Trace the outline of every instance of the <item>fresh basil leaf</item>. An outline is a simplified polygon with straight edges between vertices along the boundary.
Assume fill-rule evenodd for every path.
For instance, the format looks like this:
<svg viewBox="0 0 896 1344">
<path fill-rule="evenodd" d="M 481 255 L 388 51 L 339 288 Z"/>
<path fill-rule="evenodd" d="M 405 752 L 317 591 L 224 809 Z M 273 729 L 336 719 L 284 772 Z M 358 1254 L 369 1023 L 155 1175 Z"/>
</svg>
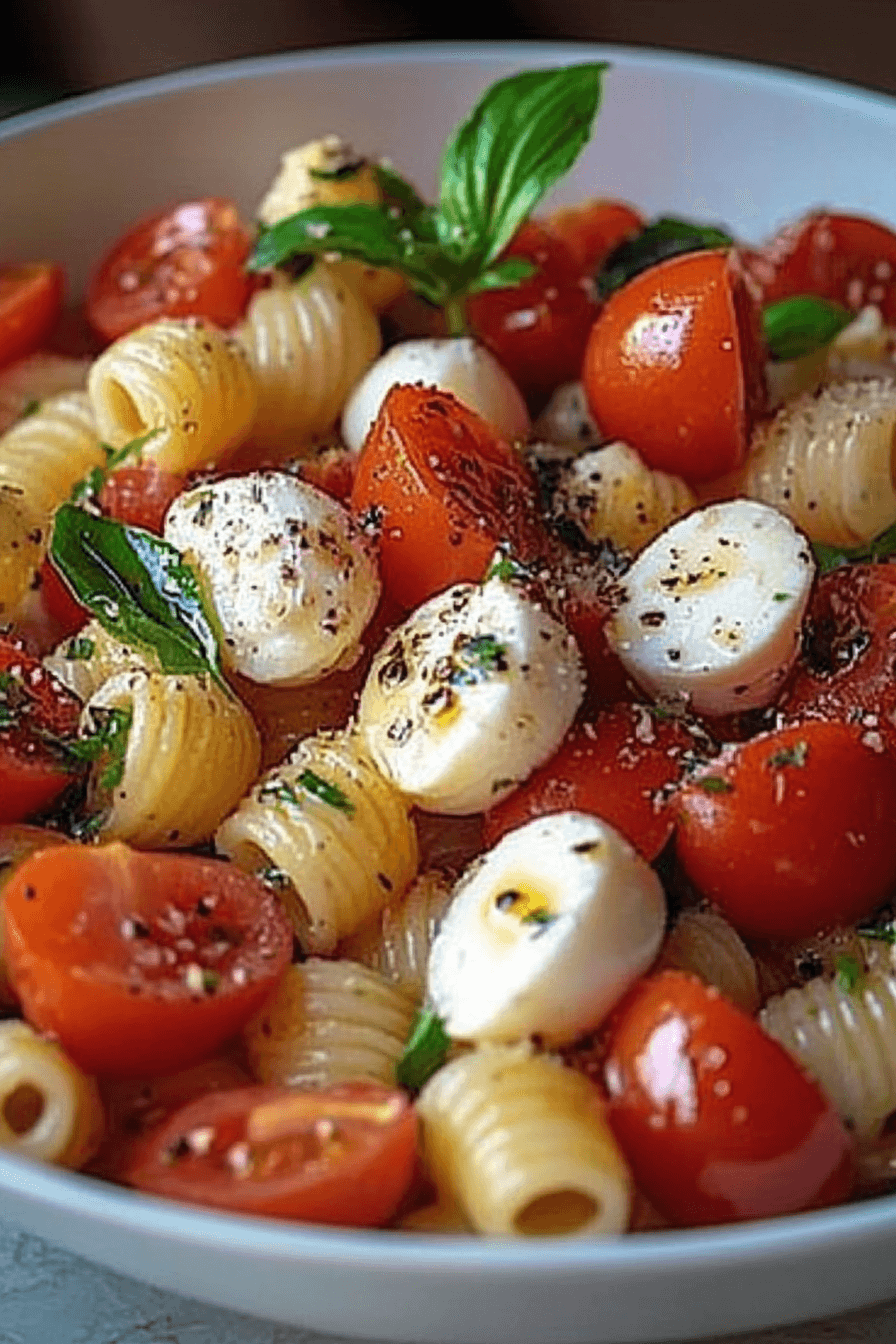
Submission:
<svg viewBox="0 0 896 1344">
<path fill-rule="evenodd" d="M 416 1016 L 403 1052 L 396 1066 L 396 1079 L 401 1086 L 415 1092 L 445 1063 L 451 1046 L 451 1041 L 445 1030 L 443 1019 L 431 1009 L 421 1009 Z"/>
<path fill-rule="evenodd" d="M 537 269 L 533 263 L 524 258 L 511 257 L 499 262 L 481 273 L 469 286 L 467 292 L 471 294 L 484 291 L 502 289 L 515 286 L 532 275 Z"/>
<path fill-rule="evenodd" d="M 816 542 L 812 543 L 813 549 L 820 573 L 824 574 L 845 564 L 883 561 L 896 554 L 896 524 L 893 525 L 871 541 L 853 548 L 841 548 Z"/>
<path fill-rule="evenodd" d="M 344 181 L 358 175 L 365 165 L 365 160 L 359 157 L 341 163 L 333 169 L 327 169 L 309 168 L 309 175 L 313 180 L 326 181 Z"/>
<path fill-rule="evenodd" d="M 797 295 L 766 306 L 762 313 L 763 332 L 770 357 L 775 361 L 795 360 L 826 346 L 853 320 L 854 315 L 840 304 L 812 295 Z"/>
<path fill-rule="evenodd" d="M 177 550 L 154 534 L 88 513 L 69 503 L 56 510 L 50 552 L 52 561 L 79 600 L 116 639 L 152 650 L 163 672 L 177 674 L 209 674 L 227 690 L 221 673 L 216 632 L 196 575 Z"/>
<path fill-rule="evenodd" d="M 598 292 L 604 298 L 642 272 L 663 261 L 692 252 L 733 246 L 735 240 L 728 232 L 718 227 L 690 221 L 674 216 L 662 216 L 648 224 L 642 232 L 618 245 L 606 258 L 596 277 Z"/>
<path fill-rule="evenodd" d="M 429 207 L 410 182 L 401 176 L 390 164 L 382 161 L 374 166 L 374 175 L 387 206 L 397 206 L 405 213 L 411 215 L 426 211 Z"/>
<path fill-rule="evenodd" d="M 101 789 L 110 790 L 116 788 L 123 777 L 128 738 L 133 716 L 130 709 L 112 708 L 108 710 L 94 709 L 92 712 L 97 723 L 94 733 L 66 743 L 65 748 L 68 755 L 77 761 L 91 763 L 103 760 L 103 768 L 97 780 Z"/>
<path fill-rule="evenodd" d="M 402 225 L 381 206 L 365 203 L 353 203 L 345 205 L 314 206 L 279 221 L 260 234 L 248 263 L 250 269 L 257 270 L 278 266 L 295 254 L 315 254 L 336 253 L 380 266 L 397 266 L 414 247 L 414 236 L 401 238 Z"/>
<path fill-rule="evenodd" d="M 841 955 L 835 959 L 835 982 L 837 987 L 846 993 L 850 993 L 859 988 L 864 977 L 863 968 L 856 957 L 849 955 Z"/>
</svg>

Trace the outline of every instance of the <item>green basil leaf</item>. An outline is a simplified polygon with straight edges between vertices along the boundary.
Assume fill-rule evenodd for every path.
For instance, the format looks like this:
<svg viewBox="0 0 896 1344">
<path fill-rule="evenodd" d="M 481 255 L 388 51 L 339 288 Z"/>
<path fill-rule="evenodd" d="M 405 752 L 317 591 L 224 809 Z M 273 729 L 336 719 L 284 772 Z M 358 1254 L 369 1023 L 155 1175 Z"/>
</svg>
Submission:
<svg viewBox="0 0 896 1344">
<path fill-rule="evenodd" d="M 618 245 L 606 258 L 595 277 L 599 294 L 604 298 L 645 270 L 673 257 L 697 251 L 734 246 L 735 240 L 728 232 L 716 226 L 690 221 L 674 216 L 662 216 L 648 224 L 642 232 Z"/>
<path fill-rule="evenodd" d="M 845 564 L 883 561 L 896 554 L 896 522 L 891 527 L 869 542 L 853 548 L 844 548 L 813 542 L 812 546 L 820 573 L 824 574 Z"/>
<path fill-rule="evenodd" d="M 102 760 L 104 764 L 98 780 L 100 788 L 107 790 L 115 789 L 123 777 L 128 738 L 133 716 L 130 709 L 112 708 L 108 710 L 96 709 L 92 710 L 96 723 L 95 731 L 89 735 L 66 743 L 65 748 L 68 755 L 77 761 L 91 763 Z"/>
<path fill-rule="evenodd" d="M 840 304 L 812 295 L 799 295 L 765 306 L 762 315 L 763 332 L 770 357 L 776 361 L 794 360 L 814 352 L 830 343 L 853 319 L 854 315 Z"/>
<path fill-rule="evenodd" d="M 459 256 L 475 256 L 483 270 L 505 250 L 518 229 L 558 179 L 570 169 L 589 138 L 600 103 L 605 62 L 519 73 L 490 86 L 468 117 L 454 131 L 443 150 L 439 204 L 439 235 L 448 250 Z"/>
<path fill-rule="evenodd" d="M 503 289 L 514 286 L 529 278 L 537 269 L 534 264 L 525 258 L 511 257 L 497 263 L 480 274 L 469 286 L 467 292 L 471 294 L 483 291 Z"/>
<path fill-rule="evenodd" d="M 79 600 L 116 639 L 152 650 L 165 673 L 202 675 L 208 673 L 226 690 L 221 672 L 216 632 L 196 575 L 177 550 L 155 535 L 84 511 L 69 503 L 56 510 L 50 552 L 52 561 Z"/>
<path fill-rule="evenodd" d="M 406 214 L 415 215 L 428 209 L 427 203 L 420 197 L 415 188 L 388 163 L 380 162 L 374 166 L 374 175 L 387 206 L 396 206 Z"/>
<path fill-rule="evenodd" d="M 446 1061 L 452 1043 L 445 1030 L 443 1020 L 431 1009 L 421 1009 L 416 1016 L 403 1052 L 396 1066 L 396 1079 L 400 1085 L 414 1092 L 418 1091 L 424 1084 Z"/>
</svg>

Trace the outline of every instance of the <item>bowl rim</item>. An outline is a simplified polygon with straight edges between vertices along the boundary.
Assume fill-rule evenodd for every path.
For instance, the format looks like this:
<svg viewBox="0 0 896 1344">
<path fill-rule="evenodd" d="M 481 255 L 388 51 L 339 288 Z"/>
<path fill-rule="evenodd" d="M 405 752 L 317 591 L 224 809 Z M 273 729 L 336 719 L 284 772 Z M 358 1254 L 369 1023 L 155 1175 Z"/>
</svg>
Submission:
<svg viewBox="0 0 896 1344">
<path fill-rule="evenodd" d="M 692 1229 L 665 1229 L 591 1240 L 539 1239 L 501 1240 L 406 1230 L 340 1228 L 255 1216 L 243 1216 L 163 1199 L 0 1150 L 0 1192 L 84 1219 L 212 1250 L 248 1253 L 284 1262 L 298 1259 L 377 1270 L 395 1270 L 397 1250 L 405 1267 L 449 1274 L 481 1270 L 515 1277 L 523 1267 L 554 1275 L 598 1268 L 631 1274 L 728 1265 L 742 1268 L 787 1252 L 812 1253 L 835 1244 L 858 1243 L 896 1232 L 896 1193 L 826 1209 L 740 1223 Z M 896 96 L 800 71 L 672 49 L 569 41 L 495 41 L 485 42 L 388 43 L 333 47 L 224 61 L 153 76 L 78 95 L 0 120 L 0 145 L 81 117 L 152 99 L 245 80 L 347 66 L 443 64 L 535 63 L 605 60 L 647 73 L 662 70 L 704 76 L 723 84 L 749 84 L 831 105 L 882 113 L 896 120 Z"/>
</svg>

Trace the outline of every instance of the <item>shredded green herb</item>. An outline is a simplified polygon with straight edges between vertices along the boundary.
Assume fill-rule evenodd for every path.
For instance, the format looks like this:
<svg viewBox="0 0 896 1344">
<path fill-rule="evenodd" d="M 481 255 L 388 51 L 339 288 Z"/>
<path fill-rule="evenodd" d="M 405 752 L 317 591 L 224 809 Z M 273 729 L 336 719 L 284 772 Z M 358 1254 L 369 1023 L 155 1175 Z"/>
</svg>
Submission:
<svg viewBox="0 0 896 1344">
<path fill-rule="evenodd" d="M 90 763 L 101 762 L 102 768 L 97 781 L 102 790 L 111 790 L 119 785 L 123 776 L 128 739 L 133 716 L 130 709 L 111 708 L 107 710 L 95 709 L 91 712 L 97 725 L 95 731 L 88 736 L 76 739 L 66 743 L 65 748 L 70 757 L 77 761 Z"/>
<path fill-rule="evenodd" d="M 450 677 L 451 683 L 455 685 L 469 685 L 484 681 L 490 674 L 508 671 L 507 648 L 490 635 L 468 637 L 459 645 L 454 654 L 455 665 Z"/>
<path fill-rule="evenodd" d="M 354 806 L 342 790 L 336 785 L 323 779 L 313 771 L 309 769 L 304 769 L 298 778 L 298 782 L 304 790 L 324 802 L 350 816 L 354 814 Z"/>
<path fill-rule="evenodd" d="M 705 775 L 694 779 L 693 783 L 702 790 L 708 793 L 726 793 L 734 791 L 734 785 L 729 781 L 721 776 Z"/>
<path fill-rule="evenodd" d="M 66 660 L 71 661 L 88 660 L 92 658 L 95 651 L 95 643 L 92 639 L 85 637 L 72 637 L 65 649 L 64 656 Z"/>
<path fill-rule="evenodd" d="M 779 769 L 790 767 L 803 768 L 807 761 L 809 750 L 809 744 L 804 740 L 799 740 L 792 745 L 773 754 L 768 760 L 768 766 L 773 769 Z"/>
<path fill-rule="evenodd" d="M 864 977 L 863 969 L 856 957 L 849 955 L 841 955 L 835 959 L 835 980 L 837 987 L 846 993 L 851 993 L 859 987 Z"/>
<path fill-rule="evenodd" d="M 451 1041 L 445 1030 L 443 1019 L 431 1009 L 425 1007 L 417 1013 L 402 1054 L 396 1067 L 396 1080 L 402 1086 L 416 1093 L 424 1084 L 446 1061 L 451 1045 Z"/>
</svg>

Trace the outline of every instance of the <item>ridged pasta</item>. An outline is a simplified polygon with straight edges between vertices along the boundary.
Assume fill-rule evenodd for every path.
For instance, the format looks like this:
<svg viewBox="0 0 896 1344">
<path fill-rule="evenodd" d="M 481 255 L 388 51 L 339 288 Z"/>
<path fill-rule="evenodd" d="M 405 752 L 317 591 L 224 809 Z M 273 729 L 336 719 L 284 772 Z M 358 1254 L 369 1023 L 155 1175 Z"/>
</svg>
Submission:
<svg viewBox="0 0 896 1344">
<path fill-rule="evenodd" d="M 18 608 L 27 594 L 45 552 L 46 527 L 41 516 L 29 505 L 24 488 L 0 483 L 0 623 L 4 623 Z"/>
<path fill-rule="evenodd" d="M 0 1022 L 0 1147 L 20 1155 L 77 1169 L 84 1165 L 98 1148 L 104 1132 L 104 1116 L 96 1084 L 69 1059 L 58 1045 L 39 1036 L 23 1021 Z"/>
<path fill-rule="evenodd" d="M 260 1081 L 300 1087 L 326 1087 L 341 1081 L 362 1079 L 395 1085 L 395 1067 L 404 1049 L 415 1012 L 413 1001 L 376 971 L 349 960 L 312 959 L 289 967 L 271 998 L 243 1032 L 250 1065 Z"/>
<path fill-rule="evenodd" d="M 44 657 L 43 664 L 64 685 L 83 701 L 88 700 L 112 676 L 128 670 L 158 671 L 154 658 L 148 652 L 121 643 L 105 630 L 98 620 L 93 619 L 87 622 L 75 636 L 65 639 L 49 654 Z"/>
<path fill-rule="evenodd" d="M 77 359 L 49 352 L 37 352 L 4 367 L 0 372 L 0 433 L 4 432 L 25 413 L 39 408 L 43 401 L 58 394 L 86 390 L 88 372 L 92 361 L 88 359 Z"/>
<path fill-rule="evenodd" d="M 142 449 L 142 458 L 164 470 L 187 472 L 222 460 L 248 436 L 257 406 L 255 383 L 246 355 L 235 338 L 201 318 L 163 319 L 134 330 L 113 343 L 95 360 L 89 375 L 88 388 L 102 439 L 117 448 L 150 431 L 157 431 Z"/>
<path fill-rule="evenodd" d="M 875 1138 L 896 1106 L 896 973 L 875 970 L 861 976 L 851 989 L 821 976 L 770 1000 L 760 1012 L 761 1025 L 804 1065 L 828 1094 L 843 1119 L 853 1128 L 858 1138 L 866 1140 Z"/>
<path fill-rule="evenodd" d="M 390 904 L 372 921 L 357 931 L 341 948 L 342 955 L 375 969 L 404 992 L 419 1001 L 423 998 L 430 950 L 442 917 L 452 897 L 453 882 L 444 871 L 432 869 L 419 875 L 401 900 Z"/>
<path fill-rule="evenodd" d="M 302 741 L 284 763 L 265 774 L 231 817 L 219 828 L 215 840 L 217 849 L 250 872 L 273 868 L 281 876 L 283 899 L 302 944 L 313 953 L 327 953 L 385 906 L 394 892 L 404 891 L 417 871 L 417 840 L 406 800 L 378 773 L 359 740 L 349 734 L 321 732 Z"/>
<path fill-rule="evenodd" d="M 696 506 L 696 497 L 686 483 L 678 477 L 650 468 L 634 449 L 622 442 L 615 442 L 573 458 L 563 470 L 554 499 L 554 510 L 572 520 L 590 542 L 608 541 L 617 548 L 638 552 L 666 527 Z"/>
<path fill-rule="evenodd" d="M 316 264 L 300 280 L 285 287 L 275 286 L 254 294 L 238 334 L 254 373 L 258 396 L 258 411 L 252 430 L 252 441 L 261 449 L 278 449 L 296 454 L 303 446 L 310 449 L 311 440 L 331 428 L 340 413 L 350 390 L 380 352 L 381 338 L 378 322 L 370 307 L 345 280 L 333 275 L 323 264 Z"/>
<path fill-rule="evenodd" d="M 421 1121 L 424 1159 L 444 1203 L 457 1202 L 475 1230 L 486 1235 L 519 1236 L 615 1234 L 627 1230 L 631 1204 L 631 1181 L 627 1168 L 603 1115 L 598 1090 L 579 1073 L 544 1055 L 533 1055 L 527 1048 L 481 1048 L 455 1058 L 428 1081 L 418 1098 L 417 1109 Z"/>
<path fill-rule="evenodd" d="M 774 417 L 755 431 L 750 458 L 743 469 L 725 482 L 726 493 L 741 493 L 782 510 L 815 541 L 836 546 L 853 546 L 870 540 L 896 520 L 896 381 L 877 380 L 835 382 L 822 388 L 817 394 L 807 393 L 785 404 Z"/>
<path fill-rule="evenodd" d="M 279 172 L 258 208 L 258 217 L 263 224 L 272 225 L 299 211 L 318 206 L 360 203 L 379 204 L 383 199 L 374 164 L 354 152 L 351 146 L 337 135 L 328 135 L 289 151 L 282 156 Z M 406 283 L 396 271 L 369 266 L 359 261 L 326 262 L 334 274 L 344 279 L 376 310 L 382 309 L 403 292 Z"/>
<path fill-rule="evenodd" d="M 735 929 L 721 914 L 709 907 L 684 908 L 667 937 L 660 952 L 658 967 L 692 972 L 708 984 L 716 986 L 726 998 L 751 1015 L 757 1011 L 760 1001 L 758 977 L 753 957 Z"/>
<path fill-rule="evenodd" d="M 208 839 L 222 819 L 237 803 L 258 773 L 261 749 L 257 729 L 244 706 L 209 679 L 134 669 L 113 674 L 89 699 L 82 714 L 81 734 L 94 732 L 108 721 L 108 711 L 119 710 L 130 716 L 120 781 L 110 789 L 102 786 L 104 763 L 102 757 L 92 776 L 92 804 L 96 810 L 109 809 L 99 833 L 104 840 L 120 839 L 140 848 L 186 848 Z"/>
</svg>

